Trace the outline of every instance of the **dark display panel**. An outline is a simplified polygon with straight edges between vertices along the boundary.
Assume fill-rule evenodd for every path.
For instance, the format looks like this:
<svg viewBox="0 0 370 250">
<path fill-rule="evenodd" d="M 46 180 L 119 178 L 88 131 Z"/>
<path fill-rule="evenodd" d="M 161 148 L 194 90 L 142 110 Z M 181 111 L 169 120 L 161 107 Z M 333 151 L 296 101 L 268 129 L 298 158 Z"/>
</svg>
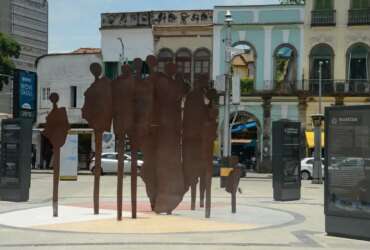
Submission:
<svg viewBox="0 0 370 250">
<path fill-rule="evenodd" d="M 300 182 L 300 129 L 298 125 L 298 128 L 295 122 L 294 126 L 291 124 L 284 124 L 283 145 L 282 143 L 283 150 L 282 155 L 283 169 L 284 183 L 288 184 Z"/>
<path fill-rule="evenodd" d="M 300 188 L 301 184 L 300 175 L 300 151 L 301 147 L 300 142 L 301 137 L 300 134 L 300 123 L 286 120 L 273 122 L 273 146 L 272 153 L 273 175 L 274 199 L 282 201 L 295 200 L 300 199 Z"/>
<path fill-rule="evenodd" d="M 370 107 L 364 107 L 357 109 L 345 108 L 341 110 L 337 109 L 331 109 L 327 111 L 326 121 L 327 135 L 326 141 L 327 147 L 327 163 L 326 174 L 327 178 L 326 187 L 326 210 L 327 214 L 341 216 L 341 215 L 361 218 L 370 218 L 370 122 Z"/>
</svg>

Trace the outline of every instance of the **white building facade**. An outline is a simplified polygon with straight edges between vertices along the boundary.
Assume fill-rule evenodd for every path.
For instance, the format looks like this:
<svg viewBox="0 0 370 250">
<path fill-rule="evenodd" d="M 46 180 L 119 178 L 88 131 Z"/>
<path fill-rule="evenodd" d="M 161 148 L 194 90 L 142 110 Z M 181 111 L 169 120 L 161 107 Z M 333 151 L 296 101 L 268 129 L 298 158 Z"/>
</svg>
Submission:
<svg viewBox="0 0 370 250">
<path fill-rule="evenodd" d="M 54 92 L 58 93 L 60 98 L 58 104 L 59 107 L 66 107 L 68 118 L 71 128 L 70 133 L 74 134 L 78 134 L 78 146 L 79 150 L 78 155 L 80 168 L 86 168 L 90 152 L 93 148 L 92 142 L 92 130 L 88 128 L 87 121 L 82 118 L 81 109 L 84 103 L 84 93 L 94 80 L 94 78 L 90 71 L 90 67 L 91 63 L 97 63 L 102 64 L 101 54 L 99 49 L 80 49 L 73 53 L 61 54 L 51 54 L 43 56 L 38 59 L 36 64 L 38 77 L 38 103 L 36 127 L 42 129 L 45 125 L 46 117 L 50 111 L 52 106 L 49 100 L 50 94 Z M 50 145 L 39 132 L 33 139 L 37 148 L 38 156 L 38 165 L 42 165 L 48 156 Z"/>
</svg>

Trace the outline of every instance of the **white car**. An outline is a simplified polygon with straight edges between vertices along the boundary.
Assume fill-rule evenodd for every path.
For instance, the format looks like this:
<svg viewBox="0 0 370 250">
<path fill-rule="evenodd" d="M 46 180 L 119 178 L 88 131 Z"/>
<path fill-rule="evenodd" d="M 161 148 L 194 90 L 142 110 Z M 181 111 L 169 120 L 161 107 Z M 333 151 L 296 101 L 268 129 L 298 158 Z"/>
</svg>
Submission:
<svg viewBox="0 0 370 250">
<path fill-rule="evenodd" d="M 107 153 L 102 153 L 101 165 L 102 169 L 102 173 L 117 173 L 117 167 L 118 159 L 117 161 L 118 154 L 115 152 L 109 152 Z M 128 154 L 124 154 L 124 173 L 128 174 L 131 173 L 131 155 Z M 91 162 L 89 168 L 94 174 L 95 168 L 95 157 L 94 157 Z M 137 160 L 138 171 L 143 165 L 143 161 L 141 160 Z"/>
<path fill-rule="evenodd" d="M 305 158 L 302 160 L 301 161 L 301 178 L 304 180 L 308 180 L 312 178 L 313 176 L 313 168 L 314 158 L 310 157 L 311 158 Z M 324 159 L 322 159 L 322 166 L 321 164 L 322 170 L 322 175 L 324 178 L 324 165 L 323 163 Z"/>
</svg>

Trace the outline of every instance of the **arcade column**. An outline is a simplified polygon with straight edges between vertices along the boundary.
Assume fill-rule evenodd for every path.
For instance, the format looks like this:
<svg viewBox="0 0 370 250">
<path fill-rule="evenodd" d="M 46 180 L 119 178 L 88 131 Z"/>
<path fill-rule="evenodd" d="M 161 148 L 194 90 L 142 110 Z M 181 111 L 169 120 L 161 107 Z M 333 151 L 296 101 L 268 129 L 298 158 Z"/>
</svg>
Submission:
<svg viewBox="0 0 370 250">
<path fill-rule="evenodd" d="M 271 173 L 272 170 L 271 153 L 271 106 L 272 108 L 271 102 L 272 98 L 271 95 L 266 95 L 262 97 L 263 101 L 262 107 L 263 109 L 263 135 L 262 156 L 262 160 L 261 162 L 259 171 L 262 172 L 267 172 Z"/>
</svg>

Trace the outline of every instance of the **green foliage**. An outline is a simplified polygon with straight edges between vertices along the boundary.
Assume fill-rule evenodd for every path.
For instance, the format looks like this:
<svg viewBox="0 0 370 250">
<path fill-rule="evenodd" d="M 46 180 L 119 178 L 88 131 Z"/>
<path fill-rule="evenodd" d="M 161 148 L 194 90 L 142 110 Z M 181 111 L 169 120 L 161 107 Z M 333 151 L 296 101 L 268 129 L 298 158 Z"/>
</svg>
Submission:
<svg viewBox="0 0 370 250">
<path fill-rule="evenodd" d="M 283 4 L 305 4 L 305 0 L 280 0 L 280 3 Z"/>
<path fill-rule="evenodd" d="M 21 48 L 19 44 L 12 38 L 2 33 L 0 33 L 0 91 L 2 90 L 3 86 L 3 84 L 8 84 L 9 79 L 8 75 L 12 76 L 15 68 L 15 66 L 12 60 L 10 59 L 13 57 L 18 58 L 20 55 Z"/>
<path fill-rule="evenodd" d="M 242 78 L 240 81 L 241 94 L 242 96 L 245 95 L 251 94 L 254 90 L 254 79 L 246 78 Z"/>
</svg>

